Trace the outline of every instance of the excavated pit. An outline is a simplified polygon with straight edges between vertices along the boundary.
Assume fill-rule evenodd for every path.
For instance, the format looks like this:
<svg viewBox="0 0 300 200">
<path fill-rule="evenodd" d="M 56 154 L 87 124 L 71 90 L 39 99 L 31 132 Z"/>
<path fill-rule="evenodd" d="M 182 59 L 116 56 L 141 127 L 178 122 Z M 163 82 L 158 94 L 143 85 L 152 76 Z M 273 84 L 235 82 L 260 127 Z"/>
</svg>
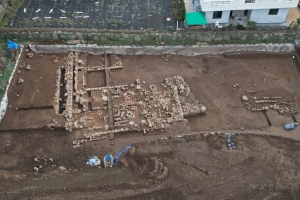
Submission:
<svg viewBox="0 0 300 200">
<path fill-rule="evenodd" d="M 65 109 L 66 99 L 64 95 L 66 91 L 65 73 L 65 69 L 62 69 L 61 72 L 60 87 L 60 93 L 59 97 L 60 95 L 59 106 L 59 114 L 63 114 L 63 112 Z"/>
</svg>

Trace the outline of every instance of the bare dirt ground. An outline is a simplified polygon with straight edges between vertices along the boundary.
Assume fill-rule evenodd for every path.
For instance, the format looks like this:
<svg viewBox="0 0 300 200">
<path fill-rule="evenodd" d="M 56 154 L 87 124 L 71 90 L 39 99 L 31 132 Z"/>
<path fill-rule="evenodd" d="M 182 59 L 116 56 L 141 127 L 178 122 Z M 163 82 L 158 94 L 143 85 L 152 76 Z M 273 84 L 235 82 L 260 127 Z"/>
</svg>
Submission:
<svg viewBox="0 0 300 200">
<path fill-rule="evenodd" d="M 181 125 L 172 125 L 168 132 L 152 132 L 145 135 L 141 132 L 117 133 L 114 140 L 101 140 L 82 144 L 79 148 L 73 149 L 72 142 L 76 139 L 81 138 L 85 131 L 75 130 L 71 133 L 64 130 L 47 130 L 42 128 L 54 118 L 63 125 L 65 120 L 60 116 L 55 115 L 53 108 L 36 108 L 53 104 L 56 66 L 64 64 L 63 54 L 57 54 L 59 63 L 53 63 L 53 54 L 36 55 L 29 59 L 23 55 L 21 62 L 32 65 L 32 70 L 22 69 L 21 74 L 16 74 L 8 93 L 9 107 L 0 125 L 0 199 L 135 199 L 299 199 L 300 177 L 299 165 L 300 145 L 299 127 L 292 131 L 284 131 L 282 127 L 285 123 L 293 122 L 294 118 L 300 120 L 299 114 L 289 115 L 279 115 L 277 111 L 269 110 L 265 113 L 248 111 L 240 99 L 245 90 L 261 91 L 255 96 L 281 96 L 297 107 L 299 103 L 299 65 L 293 53 L 253 53 L 249 52 L 238 55 L 198 56 L 192 57 L 171 55 L 171 59 L 166 63 L 160 56 L 121 56 L 124 68 L 112 72 L 108 84 L 114 86 L 134 83 L 136 79 L 160 86 L 164 79 L 176 75 L 182 76 L 197 99 L 206 106 L 208 114 L 188 118 L 188 127 Z M 102 159 L 106 154 L 115 154 L 130 143 L 134 148 L 123 155 L 115 168 L 103 169 L 86 165 L 86 159 L 93 154 Z M 244 134 L 239 134 L 233 138 L 244 149 L 228 151 L 224 134 L 205 135 L 200 133 L 226 131 L 243 132 L 239 130 L 243 125 L 245 129 Z M 45 158 L 41 172 L 33 173 L 34 159 L 37 156 Z M 89 72 L 91 86 L 105 81 L 105 77 Z M 92 56 L 87 59 L 95 66 L 102 56 Z M 189 133 L 196 133 L 182 138 L 173 138 L 174 135 L 180 135 Z M 24 83 L 17 85 L 18 77 L 23 77 Z M 58 166 L 64 166 L 67 170 L 59 171 Z M 55 163 L 49 163 L 49 158 L 53 158 Z M 29 107 L 29 109 L 14 110 L 23 107 Z M 272 123 L 270 127 L 267 118 Z M 239 83 L 239 87 L 233 86 Z"/>
<path fill-rule="evenodd" d="M 246 90 L 252 90 L 261 91 L 257 96 L 281 96 L 293 101 L 295 105 L 300 105 L 300 99 L 298 91 L 299 73 L 298 63 L 291 53 L 278 53 L 275 55 L 271 53 L 241 53 L 243 54 L 232 56 L 226 56 L 222 55 L 214 56 L 172 56 L 168 62 L 164 61 L 160 56 L 120 56 L 123 62 L 124 69 L 113 71 L 110 76 L 109 85 L 114 86 L 135 83 L 136 79 L 159 86 L 167 78 L 176 75 L 182 76 L 191 89 L 197 100 L 205 105 L 208 109 L 208 115 L 191 117 L 188 119 L 193 131 L 224 129 L 234 130 L 244 126 L 248 129 L 257 129 L 264 128 L 269 126 L 265 116 L 262 112 L 249 112 L 241 102 L 241 95 Z M 53 109 L 43 109 L 35 110 L 34 113 L 39 115 L 32 115 L 32 109 L 25 111 L 15 111 L 15 108 L 40 107 L 53 105 L 53 99 L 55 91 L 55 73 L 57 66 L 62 65 L 66 61 L 62 59 L 66 54 L 43 54 L 42 56 L 38 54 L 32 58 L 26 58 L 24 53 L 20 63 L 29 64 L 33 66 L 31 70 L 22 69 L 21 74 L 16 74 L 9 90 L 8 97 L 11 105 L 8 109 L 2 123 L 0 125 L 0 129 L 21 129 L 42 127 L 50 123 L 52 118 L 56 118 L 55 114 Z M 87 75 L 87 83 L 90 87 L 103 86 L 106 80 L 102 72 L 89 72 Z M 280 127 L 284 124 L 290 122 L 291 116 L 282 116 L 273 120 L 272 113 L 267 111 L 273 126 Z M 88 56 L 88 66 L 100 65 L 102 56 Z M 58 63 L 53 63 L 53 56 L 59 56 Z M 19 77 L 25 80 L 23 84 L 17 84 Z M 38 121 L 32 123 L 30 119 L 37 117 Z M 64 123 L 63 119 L 57 116 L 57 121 Z M 233 87 L 233 84 L 239 84 L 240 88 Z M 15 118 L 14 123 L 11 123 L 11 118 Z M 20 94 L 17 98 L 15 93 Z M 295 115 L 296 120 L 299 115 Z"/>
<path fill-rule="evenodd" d="M 21 133 L 1 133 L 0 192 L 1 199 L 90 199 L 94 198 L 101 199 L 254 199 L 298 199 L 300 194 L 299 167 L 300 143 L 292 140 L 268 136 L 246 135 L 235 135 L 235 141 L 243 146 L 243 150 L 228 151 L 225 145 L 225 136 L 221 134 L 205 136 L 196 134 L 176 139 L 172 138 L 132 144 L 135 148 L 124 154 L 115 168 L 101 169 L 85 165 L 86 157 L 95 154 L 102 157 L 107 153 L 114 152 L 132 139 L 116 139 L 113 145 L 106 145 L 104 141 L 87 144 L 75 150 L 70 146 L 70 133 L 60 132 L 25 132 Z M 35 156 L 54 158 L 56 166 L 44 165 L 44 172 L 35 174 L 32 170 Z M 62 165 L 68 169 L 62 172 L 57 169 Z"/>
</svg>

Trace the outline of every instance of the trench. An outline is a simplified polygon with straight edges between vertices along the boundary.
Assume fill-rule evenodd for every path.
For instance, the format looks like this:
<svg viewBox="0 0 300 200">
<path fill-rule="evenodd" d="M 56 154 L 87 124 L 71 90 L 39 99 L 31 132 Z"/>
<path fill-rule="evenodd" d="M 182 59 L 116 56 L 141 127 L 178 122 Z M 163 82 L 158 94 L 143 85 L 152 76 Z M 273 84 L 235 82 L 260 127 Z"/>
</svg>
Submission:
<svg viewBox="0 0 300 200">
<path fill-rule="evenodd" d="M 24 132 L 37 131 L 46 131 L 48 130 L 44 127 L 38 127 L 34 128 L 29 128 L 13 129 L 4 129 L 0 130 L 0 133 L 4 133 L 9 131 L 10 132 L 20 133 L 24 134 Z M 63 131 L 64 133 L 65 129 L 64 127 L 63 127 L 55 127 L 55 130 Z"/>
<path fill-rule="evenodd" d="M 37 110 L 48 109 L 52 109 L 55 107 L 52 105 L 48 105 L 48 106 L 34 107 L 19 107 L 18 110 Z"/>
<path fill-rule="evenodd" d="M 267 121 L 269 126 L 272 126 L 271 122 L 268 116 L 266 111 L 264 110 L 263 109 L 263 113 Z"/>
<path fill-rule="evenodd" d="M 291 115 L 294 122 L 294 123 L 298 123 L 294 115 L 293 114 Z"/>
<path fill-rule="evenodd" d="M 65 79 L 65 69 L 62 69 L 61 76 L 60 84 L 61 82 L 60 90 L 60 99 L 62 99 L 62 101 L 59 101 L 59 114 L 62 114 L 65 109 L 66 97 L 65 99 L 64 95 L 66 91 L 66 83 L 64 79 Z"/>
</svg>

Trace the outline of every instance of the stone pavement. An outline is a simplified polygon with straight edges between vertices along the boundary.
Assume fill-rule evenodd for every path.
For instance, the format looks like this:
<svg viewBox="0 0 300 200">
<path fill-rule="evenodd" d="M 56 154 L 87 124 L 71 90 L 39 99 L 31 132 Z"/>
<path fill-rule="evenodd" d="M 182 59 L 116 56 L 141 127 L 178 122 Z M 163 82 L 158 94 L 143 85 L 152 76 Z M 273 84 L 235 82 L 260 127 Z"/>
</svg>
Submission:
<svg viewBox="0 0 300 200">
<path fill-rule="evenodd" d="M 293 23 L 291 22 L 294 21 L 294 23 L 297 22 L 297 18 L 299 18 L 300 16 L 300 10 L 297 6 L 296 8 L 290 8 L 286 19 L 289 24 Z"/>
<path fill-rule="evenodd" d="M 185 4 L 186 13 L 187 12 L 194 12 L 193 1 L 195 0 L 184 0 Z"/>
<path fill-rule="evenodd" d="M 206 54 L 211 55 L 215 55 L 224 53 L 229 52 L 257 51 L 280 52 L 290 52 L 294 51 L 294 44 L 290 43 L 286 43 L 284 44 L 263 44 L 225 45 L 202 45 L 180 46 L 108 46 L 86 45 L 83 44 L 79 45 L 29 45 L 31 49 L 37 53 L 67 53 L 71 51 L 87 53 L 90 53 L 95 55 L 108 54 L 133 55 L 151 55 L 172 54 L 192 56 L 199 55 L 204 55 Z"/>
</svg>

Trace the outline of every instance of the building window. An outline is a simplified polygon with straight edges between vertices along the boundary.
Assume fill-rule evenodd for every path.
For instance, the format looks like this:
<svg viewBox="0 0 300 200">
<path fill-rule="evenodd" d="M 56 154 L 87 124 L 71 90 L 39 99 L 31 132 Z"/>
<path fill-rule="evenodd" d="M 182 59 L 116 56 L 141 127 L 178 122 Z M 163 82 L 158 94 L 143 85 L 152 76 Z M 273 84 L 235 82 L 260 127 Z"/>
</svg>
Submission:
<svg viewBox="0 0 300 200">
<path fill-rule="evenodd" d="M 211 1 L 211 5 L 229 5 L 230 1 Z"/>
<path fill-rule="evenodd" d="M 222 17 L 222 11 L 217 11 L 213 12 L 213 19 L 221 19 Z"/>
<path fill-rule="evenodd" d="M 269 11 L 269 15 L 277 15 L 279 10 L 280 9 L 270 9 Z"/>
<path fill-rule="evenodd" d="M 245 10 L 244 12 L 244 16 L 247 16 L 248 14 L 248 10 Z"/>
<path fill-rule="evenodd" d="M 245 0 L 245 3 L 260 3 L 260 0 Z"/>
</svg>

